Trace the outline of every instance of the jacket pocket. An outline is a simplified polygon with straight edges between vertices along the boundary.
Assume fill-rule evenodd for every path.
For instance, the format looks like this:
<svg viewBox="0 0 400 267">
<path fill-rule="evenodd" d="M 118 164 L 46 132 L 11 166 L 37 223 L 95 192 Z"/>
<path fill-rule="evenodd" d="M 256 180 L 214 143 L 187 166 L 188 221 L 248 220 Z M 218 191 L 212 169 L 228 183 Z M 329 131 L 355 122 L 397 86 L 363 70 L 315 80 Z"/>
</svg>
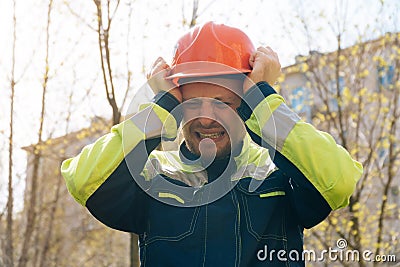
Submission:
<svg viewBox="0 0 400 267">
<path fill-rule="evenodd" d="M 179 192 L 175 192 L 167 189 L 155 188 L 153 192 L 153 196 L 148 199 L 146 212 L 147 214 L 147 223 L 144 241 L 146 246 L 156 241 L 179 241 L 193 234 L 195 230 L 199 214 L 200 207 L 186 207 L 178 204 L 183 204 L 186 200 L 184 196 L 179 194 Z M 166 178 L 170 182 L 174 182 L 173 180 Z M 170 204 L 174 202 L 179 205 Z"/>
<path fill-rule="evenodd" d="M 242 211 L 246 227 L 249 234 L 259 241 L 267 239 L 279 241 L 286 241 L 285 220 L 286 206 L 287 198 L 285 188 L 285 181 L 279 172 L 275 172 L 265 179 L 259 187 L 254 191 L 250 192 L 249 188 L 252 178 L 245 178 L 239 181 L 236 187 L 239 193 L 239 201 L 242 207 Z"/>
</svg>

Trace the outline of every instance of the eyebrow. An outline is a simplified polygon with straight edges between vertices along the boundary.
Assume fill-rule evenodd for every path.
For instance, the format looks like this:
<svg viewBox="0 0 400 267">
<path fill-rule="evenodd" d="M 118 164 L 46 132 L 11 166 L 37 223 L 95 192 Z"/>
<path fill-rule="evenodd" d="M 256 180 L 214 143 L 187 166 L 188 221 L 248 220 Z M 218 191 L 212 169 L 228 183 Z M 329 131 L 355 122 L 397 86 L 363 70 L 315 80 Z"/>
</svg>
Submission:
<svg viewBox="0 0 400 267">
<path fill-rule="evenodd" d="M 223 96 L 217 96 L 209 99 L 212 99 L 217 100 L 222 102 L 229 101 L 233 101 L 234 99 L 234 97 L 230 96 L 224 98 Z M 183 101 L 184 101 L 200 98 L 209 98 L 207 97 L 192 97 L 194 98 L 183 99 Z"/>
</svg>

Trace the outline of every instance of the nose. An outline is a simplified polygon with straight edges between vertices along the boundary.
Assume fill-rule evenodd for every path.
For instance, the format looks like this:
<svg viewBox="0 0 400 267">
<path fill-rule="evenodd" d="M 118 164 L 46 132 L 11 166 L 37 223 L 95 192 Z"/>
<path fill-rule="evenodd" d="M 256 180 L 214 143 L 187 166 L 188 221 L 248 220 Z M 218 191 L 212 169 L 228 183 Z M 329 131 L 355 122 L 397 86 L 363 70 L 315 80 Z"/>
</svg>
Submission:
<svg viewBox="0 0 400 267">
<path fill-rule="evenodd" d="M 213 126 L 216 122 L 216 116 L 213 105 L 208 101 L 203 101 L 199 112 L 199 116 L 198 120 L 202 127 L 209 128 Z"/>
</svg>

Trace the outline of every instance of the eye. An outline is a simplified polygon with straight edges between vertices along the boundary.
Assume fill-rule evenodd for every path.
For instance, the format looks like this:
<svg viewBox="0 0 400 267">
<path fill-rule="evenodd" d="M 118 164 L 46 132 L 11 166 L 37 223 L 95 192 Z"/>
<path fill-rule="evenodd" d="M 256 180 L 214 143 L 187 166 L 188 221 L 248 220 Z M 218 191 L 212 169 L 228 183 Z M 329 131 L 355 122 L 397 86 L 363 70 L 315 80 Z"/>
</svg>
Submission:
<svg viewBox="0 0 400 267">
<path fill-rule="evenodd" d="M 231 106 L 231 104 L 232 103 L 228 102 L 215 101 L 214 104 L 214 106 L 218 108 L 219 109 L 223 109 L 227 108 Z"/>
<path fill-rule="evenodd" d="M 187 100 L 183 102 L 183 104 L 184 108 L 191 109 L 197 109 L 201 107 L 201 102 L 198 100 Z"/>
</svg>

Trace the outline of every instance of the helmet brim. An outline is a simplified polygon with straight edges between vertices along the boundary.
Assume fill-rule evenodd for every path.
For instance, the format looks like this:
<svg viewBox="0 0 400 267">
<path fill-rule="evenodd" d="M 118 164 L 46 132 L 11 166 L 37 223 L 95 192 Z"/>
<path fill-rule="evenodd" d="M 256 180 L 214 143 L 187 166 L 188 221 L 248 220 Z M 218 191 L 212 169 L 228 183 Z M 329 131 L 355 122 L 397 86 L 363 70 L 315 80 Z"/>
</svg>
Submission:
<svg viewBox="0 0 400 267">
<path fill-rule="evenodd" d="M 232 71 L 225 71 L 211 72 L 207 72 L 203 70 L 199 70 L 198 72 L 194 71 L 186 72 L 181 72 L 172 74 L 164 78 L 169 80 L 173 79 L 186 78 L 188 78 L 204 77 L 215 76 L 233 74 L 237 74 L 250 73 L 251 71 L 252 70 L 244 69 L 240 69 L 242 70 Z"/>
<path fill-rule="evenodd" d="M 245 74 L 251 72 L 251 69 L 239 68 L 233 68 L 230 66 L 219 63 L 211 62 L 207 62 L 201 61 L 203 62 L 193 62 L 180 64 L 173 67 L 170 72 L 165 78 L 169 80 L 177 80 L 181 78 L 189 78 L 204 77 L 224 75 L 233 74 Z"/>
</svg>

